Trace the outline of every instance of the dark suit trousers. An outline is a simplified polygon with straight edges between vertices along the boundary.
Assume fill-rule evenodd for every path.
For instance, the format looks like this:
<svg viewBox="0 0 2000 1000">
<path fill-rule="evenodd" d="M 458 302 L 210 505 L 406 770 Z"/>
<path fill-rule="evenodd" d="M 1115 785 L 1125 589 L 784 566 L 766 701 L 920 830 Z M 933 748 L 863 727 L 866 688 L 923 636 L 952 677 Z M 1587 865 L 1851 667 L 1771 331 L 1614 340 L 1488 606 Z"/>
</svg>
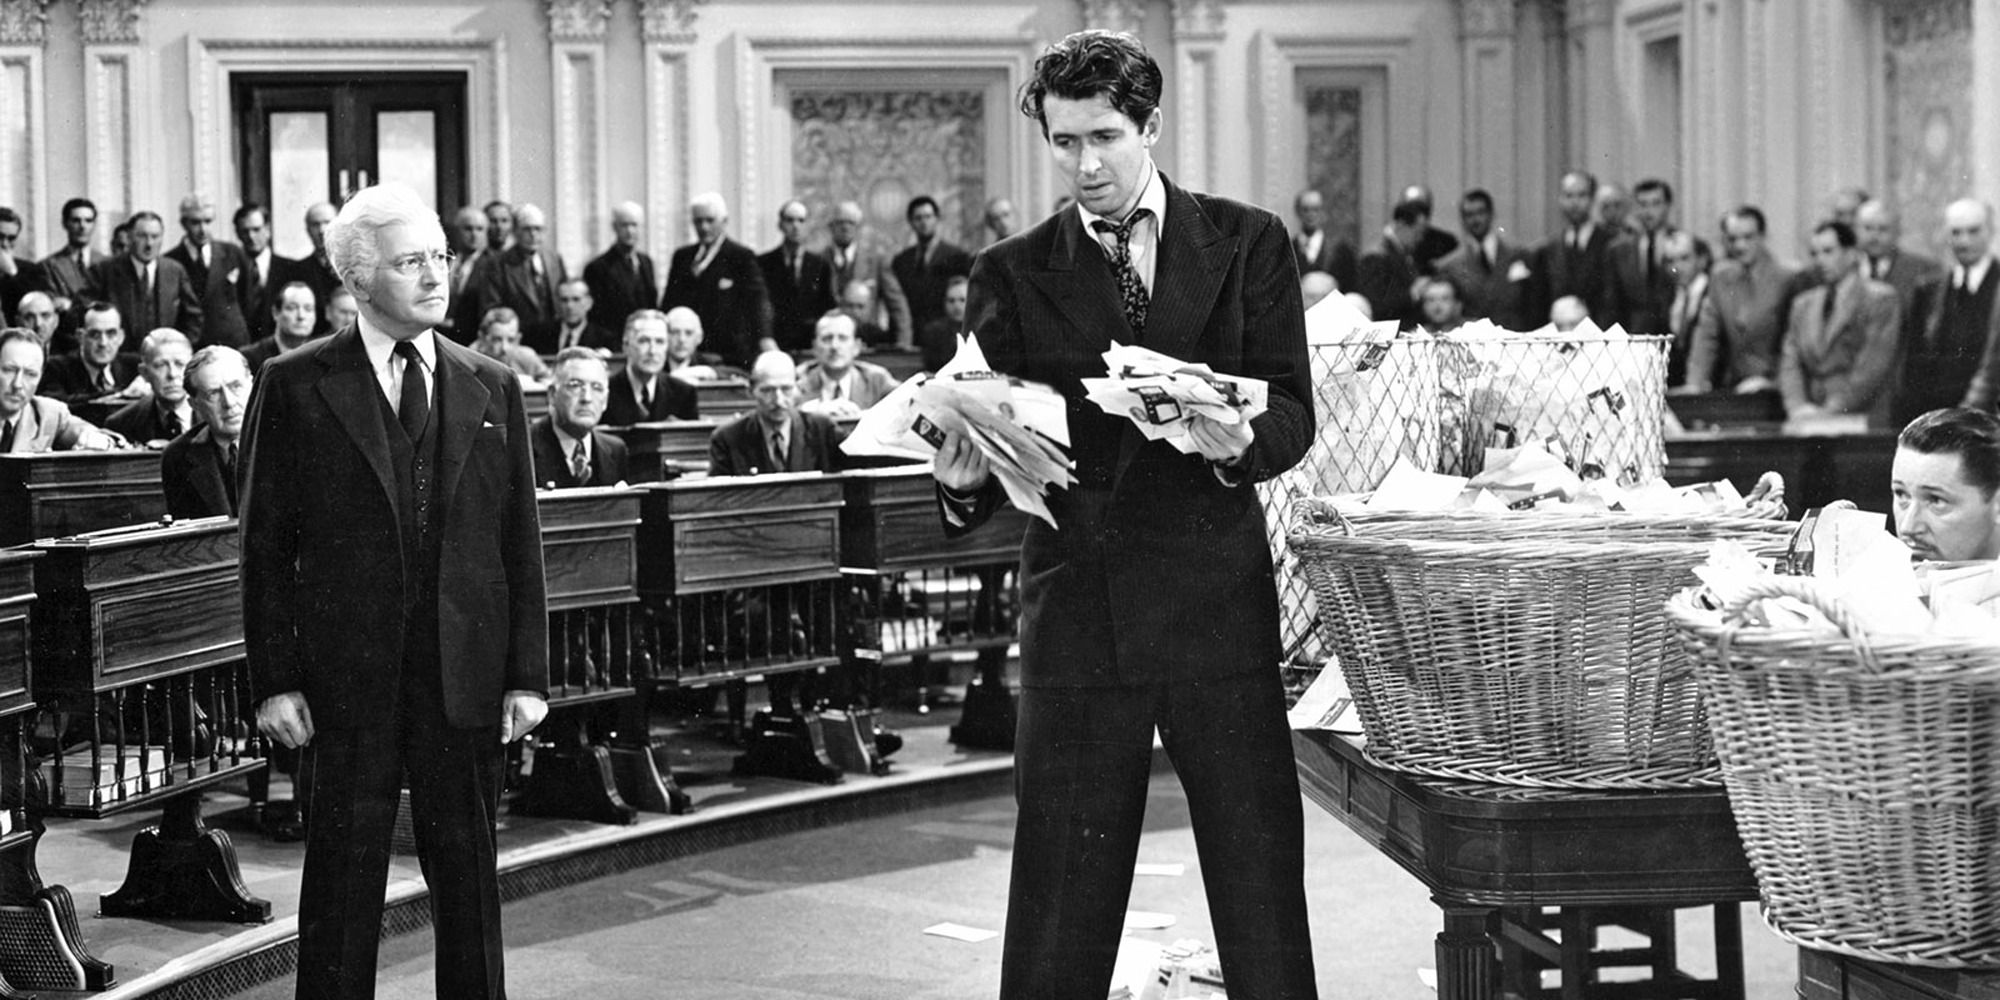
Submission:
<svg viewBox="0 0 2000 1000">
<path fill-rule="evenodd" d="M 1102 1000 L 1110 986 L 1143 824 L 1156 726 L 1187 796 L 1204 885 L 1228 991 L 1233 1000 L 1312 998 L 1316 991 L 1303 884 L 1302 807 L 1279 678 L 1274 670 L 1241 673 L 1187 683 L 1111 688 L 1023 688 L 1016 739 L 1016 794 L 1019 805 L 1002 970 L 1002 1000 Z"/>
<path fill-rule="evenodd" d="M 430 893 L 436 952 L 436 997 L 503 999 L 502 948 L 494 830 L 505 760 L 497 726 L 454 730 L 445 720 L 435 651 L 409 657 L 400 685 L 383 685 L 400 696 L 382 709 L 396 718 L 393 726 L 317 732 L 303 758 L 311 783 L 301 901 L 297 998 L 364 1000 L 373 997 L 391 837 L 401 784 L 407 777 L 419 860 Z"/>
</svg>

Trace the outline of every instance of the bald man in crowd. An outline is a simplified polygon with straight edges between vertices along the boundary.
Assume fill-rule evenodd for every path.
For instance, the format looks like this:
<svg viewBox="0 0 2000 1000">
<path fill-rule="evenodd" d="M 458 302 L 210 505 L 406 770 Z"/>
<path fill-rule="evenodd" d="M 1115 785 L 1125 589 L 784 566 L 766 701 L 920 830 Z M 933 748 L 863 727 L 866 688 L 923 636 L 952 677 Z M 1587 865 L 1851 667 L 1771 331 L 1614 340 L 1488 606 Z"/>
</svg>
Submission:
<svg viewBox="0 0 2000 1000">
<path fill-rule="evenodd" d="M 781 352 L 771 351 L 758 356 L 751 370 L 754 409 L 715 429 L 710 442 L 710 475 L 723 476 L 779 472 L 838 471 L 843 457 L 837 446 L 839 435 L 832 421 L 818 414 L 800 410 L 798 376 L 795 361 Z"/>
<path fill-rule="evenodd" d="M 331 203 L 322 202 L 309 207 L 304 219 L 305 230 L 313 248 L 312 254 L 294 263 L 291 269 L 291 279 L 305 282 L 314 292 L 315 300 L 324 307 L 330 305 L 333 293 L 342 287 L 341 279 L 335 271 L 326 247 L 326 233 L 336 216 L 337 210 Z M 326 334 L 341 328 L 323 308 L 322 315 L 316 327 L 315 334 Z"/>
<path fill-rule="evenodd" d="M 1912 417 L 1936 408 L 1955 405 L 1984 410 L 1992 410 L 2000 383 L 2000 350 L 1995 350 L 1996 332 L 2000 330 L 2000 276 L 1992 250 L 1994 219 L 1992 206 L 1968 197 L 1952 203 L 1944 212 L 1947 242 L 1954 259 L 1921 340 L 1909 346 L 1896 418 Z"/>
<path fill-rule="evenodd" d="M 989 245 L 1005 239 L 1019 230 L 1013 203 L 1005 197 L 996 197 L 989 200 L 984 207 L 983 222 L 991 237 Z"/>
<path fill-rule="evenodd" d="M 836 309 L 823 315 L 816 325 L 813 347 L 814 359 L 799 372 L 798 385 L 802 409 L 835 418 L 856 416 L 885 397 L 897 387 L 899 381 L 884 367 L 859 359 L 860 344 L 852 317 Z"/>
<path fill-rule="evenodd" d="M 666 311 L 685 306 L 700 316 L 711 349 L 720 353 L 728 363 L 747 368 L 759 353 L 776 347 L 772 335 L 772 310 L 758 257 L 751 248 L 728 237 L 728 204 L 719 193 L 707 192 L 690 200 L 689 219 L 696 240 L 677 249 L 672 257 L 659 309 Z"/>
<path fill-rule="evenodd" d="M 197 192 L 184 197 L 179 206 L 179 221 L 184 235 L 182 241 L 165 255 L 185 269 L 196 295 L 201 299 L 203 320 L 201 343 L 238 347 L 246 345 L 252 341 L 245 303 L 252 294 L 257 272 L 245 249 L 235 243 L 215 238 L 216 208 L 213 200 Z"/>
<path fill-rule="evenodd" d="M 907 298 L 886 256 L 866 250 L 860 240 L 864 227 L 864 213 L 858 202 L 842 201 L 836 207 L 828 225 L 830 241 L 825 253 L 833 272 L 833 286 L 841 292 L 845 305 L 847 291 L 854 281 L 867 283 L 873 302 L 870 313 L 856 317 L 867 342 L 875 346 L 884 342 L 867 336 L 870 325 L 887 332 L 887 343 L 907 348 L 914 346 L 918 330 L 913 326 Z"/>
<path fill-rule="evenodd" d="M 653 259 L 640 248 L 644 222 L 644 210 L 635 202 L 628 201 L 613 207 L 612 214 L 613 244 L 584 267 L 583 276 L 592 300 L 589 317 L 593 324 L 610 331 L 623 330 L 628 316 L 640 310 L 654 308 L 660 296 Z"/>
<path fill-rule="evenodd" d="M 777 247 L 757 257 L 773 312 L 772 334 L 779 349 L 796 354 L 812 347 L 816 319 L 837 305 L 830 266 L 823 257 L 806 249 L 803 241 L 811 220 L 810 210 L 803 201 L 792 199 L 780 206 L 778 216 L 781 241 Z"/>
<path fill-rule="evenodd" d="M 477 206 L 466 205 L 456 212 L 446 234 L 456 257 L 450 273 L 451 306 L 446 320 L 438 329 L 460 343 L 468 343 L 476 334 L 478 315 L 468 312 L 476 307 L 475 294 L 484 278 L 484 270 L 496 256 L 487 247 L 488 218 Z"/>
<path fill-rule="evenodd" d="M 1891 285 L 1898 297 L 1903 317 L 1901 344 L 1904 350 L 1923 334 L 1936 296 L 1943 285 L 1946 270 L 1934 257 L 1901 248 L 1900 219 L 1895 211 L 1883 200 L 1871 199 L 1862 203 L 1854 213 L 1854 226 L 1864 258 L 1862 266 L 1868 277 Z"/>
</svg>

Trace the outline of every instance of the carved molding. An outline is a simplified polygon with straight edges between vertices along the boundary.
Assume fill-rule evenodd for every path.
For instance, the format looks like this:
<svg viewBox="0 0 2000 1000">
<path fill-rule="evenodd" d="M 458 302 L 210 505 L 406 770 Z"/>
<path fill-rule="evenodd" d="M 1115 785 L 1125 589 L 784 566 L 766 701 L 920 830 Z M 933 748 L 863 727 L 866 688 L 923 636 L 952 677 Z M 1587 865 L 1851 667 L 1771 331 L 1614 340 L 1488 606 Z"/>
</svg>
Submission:
<svg viewBox="0 0 2000 1000">
<path fill-rule="evenodd" d="M 1971 34 L 1973 18 L 1971 0 L 1932 0 L 1884 6 L 1884 32 L 1886 41 L 1893 47 L 1922 43 L 1934 39 Z"/>
<path fill-rule="evenodd" d="M 1462 34 L 1468 37 L 1512 37 L 1515 32 L 1517 17 L 1516 0 L 1460 0 Z"/>
<path fill-rule="evenodd" d="M 1142 33 L 1144 18 L 1144 4 L 1139 0 L 1078 0 L 1082 15 L 1084 27 L 1127 32 L 1136 36 Z"/>
<path fill-rule="evenodd" d="M 605 38 L 611 14 L 611 0 L 543 0 L 549 23 L 549 36 L 552 42 L 590 42 L 601 41 Z"/>
<path fill-rule="evenodd" d="M 0 44 L 41 46 L 46 42 L 47 18 L 46 9 L 52 0 L 0 0 Z"/>
<path fill-rule="evenodd" d="M 134 44 L 140 40 L 138 26 L 140 11 L 146 0 L 79 0 L 80 16 L 83 37 L 85 44 Z"/>
<path fill-rule="evenodd" d="M 639 0 L 640 12 L 644 39 L 649 42 L 664 43 L 691 43 L 695 37 L 695 25 L 699 7 L 704 0 Z"/>
<path fill-rule="evenodd" d="M 1221 39 L 1225 32 L 1224 24 L 1225 12 L 1222 0 L 1171 0 L 1172 28 L 1174 39 L 1180 41 L 1211 39 Z"/>
</svg>

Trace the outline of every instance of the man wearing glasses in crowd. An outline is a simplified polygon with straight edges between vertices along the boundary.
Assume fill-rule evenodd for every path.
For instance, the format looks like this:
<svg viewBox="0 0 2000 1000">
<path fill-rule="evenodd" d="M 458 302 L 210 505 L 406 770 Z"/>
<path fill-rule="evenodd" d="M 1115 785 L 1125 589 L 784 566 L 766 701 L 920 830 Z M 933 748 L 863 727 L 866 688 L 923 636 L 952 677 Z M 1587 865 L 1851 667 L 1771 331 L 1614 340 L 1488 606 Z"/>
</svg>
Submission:
<svg viewBox="0 0 2000 1000">
<path fill-rule="evenodd" d="M 550 412 L 534 421 L 530 428 L 537 483 L 545 487 L 560 488 L 614 485 L 626 479 L 627 449 L 620 439 L 596 429 L 602 420 L 610 390 L 610 374 L 606 362 L 590 348 L 572 347 L 563 349 L 556 358 L 549 392 Z"/>
</svg>

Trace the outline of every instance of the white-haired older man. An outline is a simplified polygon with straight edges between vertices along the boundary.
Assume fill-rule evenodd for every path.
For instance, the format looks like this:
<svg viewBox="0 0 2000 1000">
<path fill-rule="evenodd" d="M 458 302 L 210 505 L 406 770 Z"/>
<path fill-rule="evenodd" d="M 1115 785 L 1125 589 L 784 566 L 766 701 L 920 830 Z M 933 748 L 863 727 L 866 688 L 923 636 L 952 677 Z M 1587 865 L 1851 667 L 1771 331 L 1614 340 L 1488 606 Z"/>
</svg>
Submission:
<svg viewBox="0 0 2000 1000">
<path fill-rule="evenodd" d="M 506 744 L 530 731 L 546 713 L 547 632 L 541 549 L 526 412 L 518 378 L 506 368 L 434 333 L 447 314 L 451 256 L 437 215 L 407 186 L 388 184 L 362 189 L 341 209 L 326 235 L 330 259 L 359 306 L 356 324 L 268 362 L 258 375 L 244 440 L 241 507 L 246 653 L 260 731 L 284 747 L 306 747 L 305 767 L 313 776 L 300 895 L 299 997 L 372 997 L 397 792 L 406 782 L 437 936 L 436 977 L 438 995 L 499 998 L 504 995 L 494 833 Z"/>
<path fill-rule="evenodd" d="M 190 402 L 184 378 L 193 350 L 190 340 L 179 331 L 169 327 L 162 327 L 149 333 L 141 343 L 140 375 L 151 390 L 148 396 L 133 400 L 110 415 L 105 422 L 105 427 L 135 442 L 160 448 L 194 426 L 199 417 Z"/>
<path fill-rule="evenodd" d="M 202 303 L 202 343 L 242 347 L 253 340 L 243 304 L 256 279 L 255 266 L 247 252 L 240 245 L 213 237 L 217 211 L 213 201 L 203 194 L 189 194 L 179 204 L 179 221 L 184 234 L 183 241 L 164 255 L 181 265 Z"/>
<path fill-rule="evenodd" d="M 691 199 L 688 215 L 697 240 L 674 251 L 660 308 L 664 312 L 684 305 L 700 316 L 710 349 L 719 352 L 727 363 L 748 368 L 759 353 L 774 348 L 771 305 L 757 255 L 750 247 L 727 237 L 728 208 L 722 196 L 711 191 Z"/>
</svg>

